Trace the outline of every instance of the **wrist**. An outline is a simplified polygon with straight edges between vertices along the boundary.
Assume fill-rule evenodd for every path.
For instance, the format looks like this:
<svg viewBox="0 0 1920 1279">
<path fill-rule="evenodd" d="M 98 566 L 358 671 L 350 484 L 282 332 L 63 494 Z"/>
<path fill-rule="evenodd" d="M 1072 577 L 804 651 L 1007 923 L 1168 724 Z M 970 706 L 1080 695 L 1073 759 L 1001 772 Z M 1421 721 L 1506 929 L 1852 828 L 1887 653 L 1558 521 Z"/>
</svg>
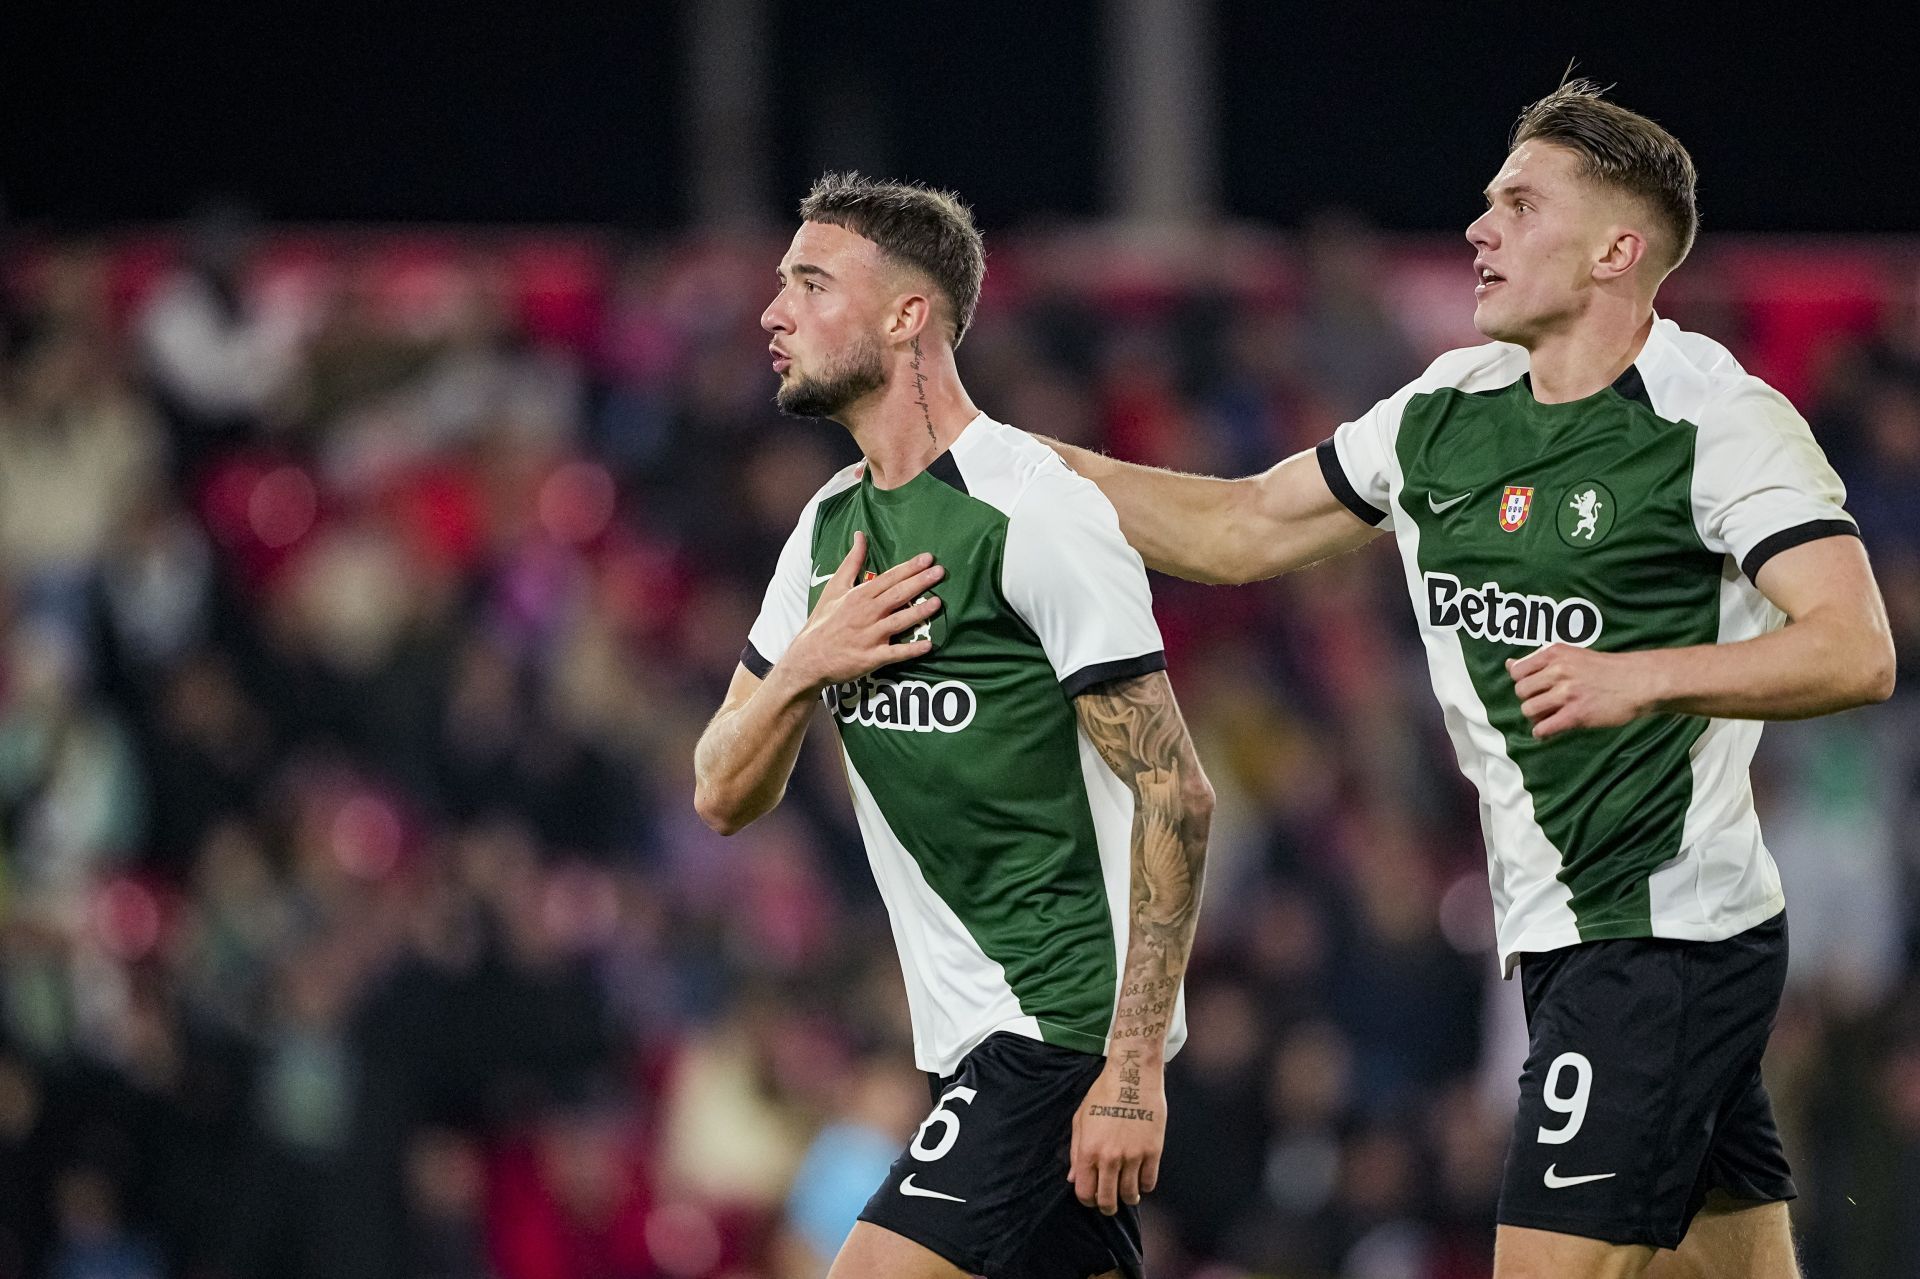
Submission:
<svg viewBox="0 0 1920 1279">
<path fill-rule="evenodd" d="M 771 693 L 783 704 L 795 705 L 813 702 L 832 681 L 814 679 L 793 660 L 794 655 L 790 654 L 772 667 L 766 681 Z"/>
<path fill-rule="evenodd" d="M 1111 1073 L 1126 1067 L 1132 1067 L 1155 1076 L 1164 1075 L 1166 1060 L 1163 1043 L 1148 1044 L 1143 1041 L 1131 1040 L 1115 1040 L 1112 1045 L 1107 1059 L 1106 1068 Z"/>
<path fill-rule="evenodd" d="M 1683 697 L 1676 674 L 1672 651 L 1650 650 L 1620 655 L 1633 661 L 1638 692 L 1638 713 L 1643 716 L 1670 712 Z"/>
</svg>

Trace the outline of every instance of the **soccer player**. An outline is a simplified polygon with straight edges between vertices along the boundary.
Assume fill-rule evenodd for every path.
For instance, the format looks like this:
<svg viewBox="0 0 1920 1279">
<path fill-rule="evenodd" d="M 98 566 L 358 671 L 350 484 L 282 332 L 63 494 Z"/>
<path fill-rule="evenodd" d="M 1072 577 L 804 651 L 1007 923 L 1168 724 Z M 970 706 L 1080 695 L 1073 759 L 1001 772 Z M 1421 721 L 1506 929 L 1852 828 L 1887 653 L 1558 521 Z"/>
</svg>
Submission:
<svg viewBox="0 0 1920 1279">
<path fill-rule="evenodd" d="M 1421 377 L 1321 443 L 1254 477 L 1225 481 L 1150 470 L 1058 445 L 1073 467 L 1100 483 L 1149 566 L 1198 581 L 1266 579 L 1394 533 L 1444 720 L 1462 768 L 1479 790 L 1503 969 L 1520 973 L 1531 1040 L 1499 1206 L 1498 1279 L 1571 1279 L 1648 1274 L 1784 1279 L 1796 1273 L 1785 1202 L 1795 1193 L 1758 1068 L 1783 986 L 1787 940 L 1781 884 L 1758 829 L 1747 772 L 1762 721 L 1827 714 L 1889 697 L 1895 665 L 1885 612 L 1838 479 L 1794 408 L 1713 342 L 1654 315 L 1657 286 L 1685 258 L 1697 230 L 1694 163 L 1669 132 L 1577 80 L 1524 110 L 1474 224 L 1476 326 L 1492 343 L 1444 354 Z"/>
<path fill-rule="evenodd" d="M 1044 1279 L 1142 1273 L 1137 1202 L 1156 1182 L 1167 1117 L 1162 1065 L 1184 1038 L 1181 986 L 1194 931 L 1212 798 L 1170 689 L 1143 566 L 1105 497 L 1033 438 L 979 412 L 958 380 L 953 353 L 969 325 L 984 273 L 984 246 L 964 205 L 932 189 L 829 174 L 809 194 L 765 315 L 783 412 L 835 419 L 851 431 L 865 459 L 834 476 L 807 505 L 781 555 L 725 701 L 696 748 L 696 808 L 720 832 L 734 832 L 778 804 L 817 701 L 835 720 L 860 828 L 890 917 L 907 985 L 917 1064 L 929 1074 L 934 1108 L 865 1209 L 830 1271 L 833 1279 L 939 1279 L 962 1274 Z"/>
</svg>

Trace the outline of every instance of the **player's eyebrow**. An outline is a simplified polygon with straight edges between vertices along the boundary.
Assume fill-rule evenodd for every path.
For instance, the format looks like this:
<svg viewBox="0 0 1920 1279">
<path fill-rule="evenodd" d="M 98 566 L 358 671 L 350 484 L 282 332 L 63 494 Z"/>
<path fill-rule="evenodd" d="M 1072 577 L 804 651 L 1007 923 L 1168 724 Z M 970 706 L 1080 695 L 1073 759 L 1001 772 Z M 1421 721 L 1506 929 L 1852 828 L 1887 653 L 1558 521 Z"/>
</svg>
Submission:
<svg viewBox="0 0 1920 1279">
<path fill-rule="evenodd" d="M 1537 190 L 1524 182 L 1497 187 L 1490 185 L 1483 190 L 1483 196 L 1490 206 L 1497 194 L 1503 194 L 1515 198 L 1528 198 L 1536 201 L 1540 198 Z"/>
<path fill-rule="evenodd" d="M 783 284 L 789 276 L 798 277 L 810 276 L 829 281 L 835 279 L 831 273 L 815 265 L 804 263 L 796 263 L 790 267 L 776 272 Z"/>
</svg>

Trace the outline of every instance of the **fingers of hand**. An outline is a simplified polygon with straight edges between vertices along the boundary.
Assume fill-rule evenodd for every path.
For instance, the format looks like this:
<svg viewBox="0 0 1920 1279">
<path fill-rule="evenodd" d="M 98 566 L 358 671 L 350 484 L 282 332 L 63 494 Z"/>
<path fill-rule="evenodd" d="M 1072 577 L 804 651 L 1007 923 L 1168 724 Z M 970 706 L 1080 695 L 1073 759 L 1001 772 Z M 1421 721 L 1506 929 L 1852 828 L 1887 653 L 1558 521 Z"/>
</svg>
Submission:
<svg viewBox="0 0 1920 1279">
<path fill-rule="evenodd" d="M 1144 1194 L 1153 1192 L 1157 1185 L 1160 1168 L 1160 1158 L 1157 1153 L 1148 1157 L 1143 1163 L 1140 1178 L 1140 1190 Z"/>
<path fill-rule="evenodd" d="M 866 539 L 864 533 L 856 531 L 853 536 L 851 548 L 823 589 L 821 596 L 822 601 L 846 593 L 856 582 L 866 556 Z"/>
<path fill-rule="evenodd" d="M 888 643 L 882 646 L 878 654 L 878 667 L 896 664 L 917 659 L 930 654 L 934 646 L 930 641 L 923 640 L 901 643 Z"/>
<path fill-rule="evenodd" d="M 1572 680 L 1550 680 L 1546 677 L 1528 681 L 1528 688 L 1513 688 L 1521 700 L 1521 710 L 1531 717 L 1534 711 L 1528 711 L 1528 707 L 1558 707 L 1570 701 L 1577 687 Z"/>
<path fill-rule="evenodd" d="M 910 579 L 928 570 L 933 563 L 933 557 L 928 553 L 921 553 L 888 569 L 863 585 L 868 592 L 881 597 Z"/>
<path fill-rule="evenodd" d="M 1095 1207 L 1098 1201 L 1099 1171 L 1099 1161 L 1089 1152 L 1084 1147 L 1073 1162 L 1071 1179 L 1074 1185 L 1077 1199 L 1086 1207 Z"/>
<path fill-rule="evenodd" d="M 1540 671 L 1515 680 L 1515 693 L 1523 702 L 1552 687 L 1556 683 L 1558 672 Z"/>
<path fill-rule="evenodd" d="M 879 636 L 883 639 L 888 639 L 919 624 L 939 611 L 942 602 L 936 597 L 931 597 L 911 603 L 881 618 L 876 624 Z"/>
<path fill-rule="evenodd" d="M 1119 1203 L 1119 1176 L 1123 1162 L 1117 1156 L 1107 1156 L 1099 1161 L 1097 1168 L 1098 1184 L 1096 1199 L 1099 1210 L 1105 1215 L 1111 1216 L 1117 1214 Z"/>
<path fill-rule="evenodd" d="M 928 593 L 945 575 L 945 568 L 935 565 L 895 583 L 892 587 L 876 594 L 876 603 L 881 610 L 890 612 Z M 875 586 L 879 584 L 880 579 L 876 579 Z"/>
<path fill-rule="evenodd" d="M 1575 711 L 1571 708 L 1565 708 L 1535 723 L 1532 735 L 1537 739 L 1543 739 L 1574 728 L 1582 726 Z"/>
<path fill-rule="evenodd" d="M 1142 1188 L 1142 1161 L 1138 1159 L 1128 1159 L 1119 1168 L 1118 1190 L 1120 1202 L 1130 1206 L 1140 1203 Z"/>
<path fill-rule="evenodd" d="M 1506 663 L 1509 673 L 1516 681 L 1541 670 L 1557 652 L 1558 645 L 1550 645 L 1534 651 L 1521 658 L 1509 659 Z"/>
<path fill-rule="evenodd" d="M 1571 682 L 1561 682 L 1523 702 L 1521 707 L 1523 714 L 1532 726 L 1532 735 L 1538 740 L 1567 729 L 1582 726 L 1588 702 Z"/>
</svg>

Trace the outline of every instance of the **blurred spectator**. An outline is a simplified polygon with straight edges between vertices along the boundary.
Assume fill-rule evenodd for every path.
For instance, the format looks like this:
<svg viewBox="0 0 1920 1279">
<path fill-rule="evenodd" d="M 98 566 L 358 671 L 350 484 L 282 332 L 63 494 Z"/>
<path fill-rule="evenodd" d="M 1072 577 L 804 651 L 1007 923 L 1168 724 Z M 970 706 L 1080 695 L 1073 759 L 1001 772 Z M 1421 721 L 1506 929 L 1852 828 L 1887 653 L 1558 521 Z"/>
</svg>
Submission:
<svg viewBox="0 0 1920 1279">
<path fill-rule="evenodd" d="M 286 287 L 263 291 L 252 273 L 260 226 L 258 215 L 240 205 L 222 204 L 204 209 L 189 227 L 182 266 L 155 290 L 138 324 L 156 395 L 175 427 L 175 454 L 183 475 L 194 475 L 198 461 L 216 448 L 244 442 L 275 422 L 273 414 L 298 373 L 306 319 L 300 299 Z"/>
<path fill-rule="evenodd" d="M 571 1279 L 582 1274 L 614 1279 L 648 1279 L 668 1273 L 656 1262 L 649 1239 L 650 1180 L 634 1134 L 621 1110 L 607 1103 L 590 1103 L 551 1110 L 534 1131 L 502 1148 L 491 1172 L 486 1216 L 494 1261 L 501 1279 Z"/>
<path fill-rule="evenodd" d="M 53 332 L 25 350 L 0 392 L 0 560 L 12 580 L 19 610 L 28 617 L 44 617 L 78 633 L 84 619 L 84 589 L 92 570 L 118 526 L 153 484 L 162 455 L 151 411 L 115 369 L 106 334 L 76 329 Z"/>
<path fill-rule="evenodd" d="M 794 1276 L 824 1274 L 861 1212 L 927 1111 L 928 1099 L 909 1063 L 876 1056 L 855 1067 L 842 1086 L 835 1110 L 816 1133 L 793 1177 L 785 1208 L 788 1233 L 783 1271 Z"/>
<path fill-rule="evenodd" d="M 98 1169 L 74 1168 L 62 1174 L 56 1188 L 59 1233 L 51 1269 L 52 1279 L 161 1279 L 163 1272 L 157 1252 L 145 1240 L 127 1233 L 119 1217 L 116 1192 L 110 1179 Z"/>
<path fill-rule="evenodd" d="M 1313 216 L 1303 230 L 1308 291 L 1296 317 L 1292 346 L 1296 392 L 1323 406 L 1318 414 L 1330 425 L 1354 418 L 1416 376 L 1422 367 L 1399 321 L 1386 306 L 1381 291 L 1381 247 L 1368 224 L 1349 210 L 1331 209 Z"/>
<path fill-rule="evenodd" d="M 78 653 L 65 633 L 52 627 L 23 625 L 11 631 L 11 652 L 0 653 L 6 677 L 0 688 L 0 833 L 11 853 L 10 875 L 23 889 L 70 894 L 80 891 L 90 878 L 130 856 L 138 842 L 144 787 L 129 739 L 112 713 L 89 702 Z"/>
<path fill-rule="evenodd" d="M 479 1142 L 455 1130 L 428 1128 L 415 1135 L 408 1152 L 407 1180 L 410 1236 L 406 1269 L 411 1279 L 493 1279 L 497 1272 L 488 1259 L 484 1234 L 484 1152 Z"/>
<path fill-rule="evenodd" d="M 1267 1156 L 1268 1128 L 1264 1093 L 1268 1066 L 1262 1032 L 1263 1014 L 1249 990 L 1236 982 L 1221 981 L 1195 984 L 1188 992 L 1189 1044 L 1170 1066 L 1167 1085 L 1170 1126 L 1156 1201 L 1173 1215 L 1185 1251 L 1198 1256 L 1218 1255 L 1228 1231 L 1258 1197 Z"/>
<path fill-rule="evenodd" d="M 41 1274 L 54 1228 L 52 1190 L 58 1138 L 48 1121 L 43 1087 L 35 1072 L 19 1055 L 0 1047 L 0 1272 L 9 1275 Z"/>
</svg>

